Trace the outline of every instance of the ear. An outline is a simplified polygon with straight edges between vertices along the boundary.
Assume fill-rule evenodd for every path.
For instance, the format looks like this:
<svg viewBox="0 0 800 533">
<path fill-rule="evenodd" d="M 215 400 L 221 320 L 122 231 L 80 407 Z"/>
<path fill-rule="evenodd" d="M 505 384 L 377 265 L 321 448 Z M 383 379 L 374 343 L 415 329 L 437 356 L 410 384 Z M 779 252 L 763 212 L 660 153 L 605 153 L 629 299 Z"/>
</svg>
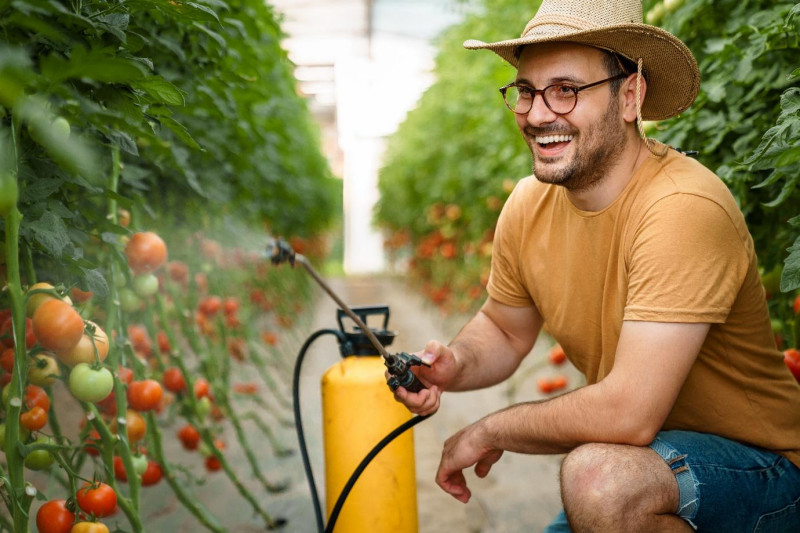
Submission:
<svg viewBox="0 0 800 533">
<path fill-rule="evenodd" d="M 622 114 L 623 119 L 629 123 L 635 122 L 637 118 L 637 83 L 640 84 L 639 90 L 640 94 L 639 99 L 642 106 L 645 100 L 647 85 L 645 78 L 642 76 L 640 77 L 637 73 L 633 73 L 624 81 L 620 88 L 620 94 Z"/>
</svg>

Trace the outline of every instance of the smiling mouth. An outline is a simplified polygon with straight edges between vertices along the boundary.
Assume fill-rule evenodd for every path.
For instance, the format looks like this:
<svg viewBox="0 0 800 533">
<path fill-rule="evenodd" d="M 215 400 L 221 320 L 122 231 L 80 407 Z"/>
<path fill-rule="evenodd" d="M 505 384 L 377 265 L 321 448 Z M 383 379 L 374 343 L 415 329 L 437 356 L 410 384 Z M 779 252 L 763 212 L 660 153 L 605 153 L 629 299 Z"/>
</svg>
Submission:
<svg viewBox="0 0 800 533">
<path fill-rule="evenodd" d="M 550 135 L 546 136 L 536 136 L 535 140 L 538 145 L 543 148 L 553 148 L 557 145 L 561 145 L 565 144 L 569 142 L 573 139 L 573 135 Z"/>
</svg>

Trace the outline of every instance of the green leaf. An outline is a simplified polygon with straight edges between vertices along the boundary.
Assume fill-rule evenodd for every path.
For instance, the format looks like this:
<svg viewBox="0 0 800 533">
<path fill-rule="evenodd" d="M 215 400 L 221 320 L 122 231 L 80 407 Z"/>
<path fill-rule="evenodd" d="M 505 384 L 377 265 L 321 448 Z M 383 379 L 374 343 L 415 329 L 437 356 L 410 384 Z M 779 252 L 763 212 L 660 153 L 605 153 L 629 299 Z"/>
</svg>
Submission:
<svg viewBox="0 0 800 533">
<path fill-rule="evenodd" d="M 189 132 L 186 127 L 170 117 L 162 116 L 158 120 L 165 126 L 178 136 L 187 146 L 198 150 L 202 150 L 202 148 L 192 136 Z"/>
<path fill-rule="evenodd" d="M 185 2 L 173 1 L 164 6 L 173 10 L 183 18 L 190 20 L 202 22 L 213 22 L 220 23 L 218 16 L 214 10 L 203 5 L 192 2 Z"/>
<path fill-rule="evenodd" d="M 788 292 L 800 288 L 800 238 L 799 236 L 787 250 L 789 254 L 784 262 L 784 269 L 781 277 L 780 286 L 781 292 Z"/>
<path fill-rule="evenodd" d="M 89 291 L 93 292 L 98 297 L 102 299 L 108 295 L 109 289 L 107 281 L 99 269 L 92 269 L 80 268 Z"/>
<path fill-rule="evenodd" d="M 790 166 L 800 160 L 800 146 L 795 146 L 784 151 L 775 161 L 775 167 L 781 167 Z"/>
<path fill-rule="evenodd" d="M 29 227 L 32 232 L 35 239 L 49 254 L 55 257 L 60 257 L 64 248 L 71 244 L 68 236 L 66 227 L 61 218 L 57 217 L 54 213 L 48 211 L 44 213 L 40 219 L 29 224 Z"/>
<path fill-rule="evenodd" d="M 145 71 L 142 65 L 134 60 L 114 55 L 109 50 L 93 49 L 87 52 L 82 46 L 76 46 L 72 51 L 72 56 L 67 60 L 52 54 L 41 61 L 42 74 L 54 82 L 59 82 L 69 79 L 83 79 L 109 83 L 129 83 L 144 76 Z"/>
<path fill-rule="evenodd" d="M 154 103 L 160 103 L 177 106 L 183 106 L 185 102 L 182 92 L 174 85 L 160 76 L 151 76 L 135 82 L 131 85 L 135 88 L 143 91 L 149 95 Z"/>
</svg>

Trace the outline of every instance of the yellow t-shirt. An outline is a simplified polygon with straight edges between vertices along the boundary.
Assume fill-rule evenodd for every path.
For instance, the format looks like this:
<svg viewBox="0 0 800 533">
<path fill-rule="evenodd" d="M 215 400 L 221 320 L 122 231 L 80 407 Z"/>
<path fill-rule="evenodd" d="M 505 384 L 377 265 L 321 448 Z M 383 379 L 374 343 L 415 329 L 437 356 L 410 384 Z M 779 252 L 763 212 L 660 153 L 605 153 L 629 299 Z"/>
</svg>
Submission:
<svg viewBox="0 0 800 533">
<path fill-rule="evenodd" d="M 710 331 L 663 427 L 711 433 L 781 453 L 800 468 L 800 387 L 787 369 L 775 344 L 753 243 L 740 210 L 723 182 L 698 162 L 672 150 L 664 158 L 648 157 L 613 204 L 598 212 L 581 211 L 570 202 L 562 187 L 540 183 L 533 176 L 521 180 L 505 204 L 496 229 L 488 292 L 498 302 L 513 306 L 535 305 L 545 320 L 546 328 L 565 350 L 571 362 L 585 375 L 589 384 L 602 380 L 612 369 L 622 323 L 628 321 L 711 323 Z"/>
</svg>

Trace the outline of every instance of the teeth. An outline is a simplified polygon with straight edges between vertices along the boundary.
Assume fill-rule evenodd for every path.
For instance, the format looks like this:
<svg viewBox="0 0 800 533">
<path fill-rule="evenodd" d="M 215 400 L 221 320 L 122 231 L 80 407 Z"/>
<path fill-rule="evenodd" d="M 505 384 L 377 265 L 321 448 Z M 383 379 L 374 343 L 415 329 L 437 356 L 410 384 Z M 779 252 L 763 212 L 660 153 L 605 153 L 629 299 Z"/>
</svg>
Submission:
<svg viewBox="0 0 800 533">
<path fill-rule="evenodd" d="M 573 136 L 571 135 L 553 135 L 549 136 L 536 136 L 536 142 L 540 144 L 547 144 L 557 142 L 566 142 L 572 140 Z"/>
</svg>

